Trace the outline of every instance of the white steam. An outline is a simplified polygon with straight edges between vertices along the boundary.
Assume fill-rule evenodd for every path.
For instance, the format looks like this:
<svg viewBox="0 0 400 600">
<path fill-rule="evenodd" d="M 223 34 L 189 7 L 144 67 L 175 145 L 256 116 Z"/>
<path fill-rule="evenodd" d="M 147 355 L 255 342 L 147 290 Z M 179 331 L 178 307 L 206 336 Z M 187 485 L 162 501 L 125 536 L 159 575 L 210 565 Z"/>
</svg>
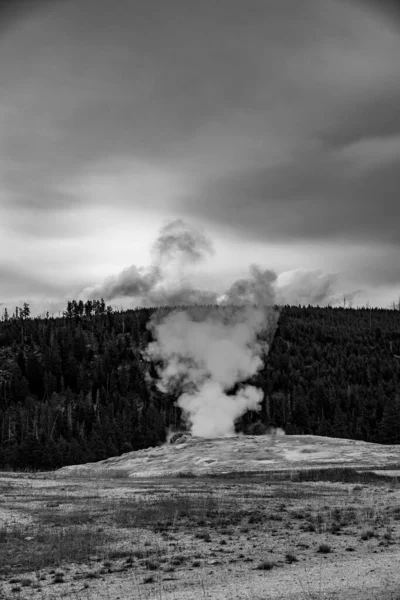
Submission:
<svg viewBox="0 0 400 600">
<path fill-rule="evenodd" d="M 191 283 L 191 277 L 198 264 L 214 254 L 213 245 L 209 239 L 194 228 L 180 219 L 175 219 L 162 227 L 151 249 L 152 262 L 148 267 L 129 266 L 117 274 L 107 278 L 100 284 L 84 289 L 78 297 L 83 300 L 103 298 L 107 301 L 130 298 L 134 300 L 136 306 L 175 306 L 207 304 L 231 304 L 238 305 L 255 304 L 260 305 L 283 304 L 316 304 L 337 303 L 338 299 L 333 292 L 337 279 L 335 275 L 302 269 L 298 269 L 282 273 L 278 276 L 273 270 L 262 268 L 256 265 L 250 265 L 248 278 L 236 280 L 225 293 L 219 294 L 212 290 L 200 290 Z"/>
<path fill-rule="evenodd" d="M 249 277 L 237 280 L 223 294 L 195 288 L 189 280 L 197 264 L 214 253 L 212 245 L 208 238 L 179 219 L 166 224 L 161 230 L 152 247 L 152 264 L 146 268 L 133 265 L 93 288 L 87 288 L 81 293 L 81 298 L 135 298 L 135 305 L 170 307 L 187 306 L 185 310 L 161 308 L 154 313 L 149 325 L 155 340 L 148 347 L 145 353 L 147 359 L 156 361 L 159 379 L 157 385 L 160 390 L 178 396 L 177 404 L 181 407 L 194 436 L 217 437 L 234 435 L 235 420 L 249 410 L 258 411 L 263 397 L 262 391 L 245 383 L 261 369 L 277 325 L 277 312 L 271 307 L 275 304 L 322 303 L 332 300 L 335 276 L 319 272 L 299 269 L 277 275 L 274 271 L 250 265 Z"/>
<path fill-rule="evenodd" d="M 277 313 L 272 308 L 251 306 L 235 306 L 190 308 L 186 310 L 174 310 L 165 315 L 156 312 L 149 325 L 156 339 L 147 348 L 146 357 L 161 364 L 158 368 L 159 380 L 157 384 L 160 391 L 180 394 L 177 403 L 181 407 L 193 434 L 202 437 L 224 437 L 234 435 L 235 420 L 249 410 L 259 411 L 263 395 L 262 391 L 251 385 L 240 386 L 235 394 L 229 393 L 233 387 L 247 380 L 258 372 L 263 365 L 262 357 L 266 355 L 269 347 L 267 342 L 260 343 L 257 338 L 262 332 L 266 338 L 271 339 L 277 323 Z"/>
<path fill-rule="evenodd" d="M 107 301 L 119 298 L 136 298 L 137 305 L 152 306 L 173 306 L 191 304 L 215 304 L 217 300 L 217 293 L 199 290 L 190 284 L 189 270 L 192 271 L 198 263 L 214 253 L 212 243 L 201 233 L 180 219 L 175 219 L 162 227 L 151 249 L 152 263 L 147 267 L 138 267 L 131 265 L 116 275 L 106 278 L 103 283 L 83 290 L 79 297 L 83 299 L 98 299 L 103 298 Z"/>
<path fill-rule="evenodd" d="M 235 420 L 249 410 L 258 411 L 263 397 L 262 391 L 249 385 L 241 389 L 233 396 L 227 396 L 222 386 L 214 381 L 206 381 L 195 394 L 183 393 L 177 403 L 188 417 L 193 435 L 206 438 L 226 437 L 235 435 L 234 424 Z"/>
<path fill-rule="evenodd" d="M 281 273 L 277 279 L 277 301 L 279 304 L 300 305 L 316 304 L 321 305 L 332 301 L 334 297 L 334 288 L 337 281 L 337 275 L 324 273 L 318 270 L 313 270 L 297 269 Z"/>
</svg>

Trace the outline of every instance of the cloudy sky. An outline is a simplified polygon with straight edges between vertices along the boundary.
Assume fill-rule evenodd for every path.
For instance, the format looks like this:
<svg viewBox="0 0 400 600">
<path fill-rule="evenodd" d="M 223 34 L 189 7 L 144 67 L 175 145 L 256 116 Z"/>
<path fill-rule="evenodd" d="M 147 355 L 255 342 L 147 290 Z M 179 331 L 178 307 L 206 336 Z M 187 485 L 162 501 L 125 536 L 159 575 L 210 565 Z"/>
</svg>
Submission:
<svg viewBox="0 0 400 600">
<path fill-rule="evenodd" d="M 182 219 L 212 238 L 215 251 L 196 272 L 197 283 L 209 289 L 222 288 L 245 274 L 252 262 L 275 271 L 282 286 L 299 277 L 326 281 L 332 297 L 354 296 L 354 304 L 388 306 L 400 296 L 400 17 L 393 3 L 352 0 L 58 0 L 20 4 L 20 10 L 3 12 L 0 27 L 0 302 L 11 307 L 25 300 L 40 308 L 56 306 L 132 266 L 149 265 L 151 247 L 161 228 L 172 219 Z"/>
</svg>

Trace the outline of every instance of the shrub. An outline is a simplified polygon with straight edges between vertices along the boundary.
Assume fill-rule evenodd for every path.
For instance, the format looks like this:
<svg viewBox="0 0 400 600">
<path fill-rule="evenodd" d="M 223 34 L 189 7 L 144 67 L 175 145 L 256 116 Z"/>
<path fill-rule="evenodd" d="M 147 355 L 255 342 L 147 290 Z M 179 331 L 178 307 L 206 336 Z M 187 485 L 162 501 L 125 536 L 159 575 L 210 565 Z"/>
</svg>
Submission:
<svg viewBox="0 0 400 600">
<path fill-rule="evenodd" d="M 53 584 L 60 584 L 65 582 L 64 577 L 65 576 L 61 573 L 56 573 L 53 580 Z"/>
<path fill-rule="evenodd" d="M 274 562 L 268 560 L 264 560 L 266 561 L 262 561 L 257 567 L 256 566 L 257 570 L 261 570 L 268 571 L 272 569 L 276 566 Z"/>
<path fill-rule="evenodd" d="M 285 556 L 286 560 L 290 563 L 297 562 L 298 560 L 294 553 L 292 552 L 287 552 Z"/>
<path fill-rule="evenodd" d="M 362 532 L 361 537 L 362 540 L 365 541 L 371 539 L 375 534 L 373 530 L 371 529 L 369 529 Z"/>
<path fill-rule="evenodd" d="M 160 563 L 156 561 L 148 560 L 145 563 L 145 567 L 149 570 L 155 571 L 156 570 L 160 567 Z"/>
<path fill-rule="evenodd" d="M 200 567 L 201 566 L 201 562 L 198 560 L 197 560 L 193 562 L 192 565 L 192 566 L 196 568 L 196 567 Z"/>
</svg>

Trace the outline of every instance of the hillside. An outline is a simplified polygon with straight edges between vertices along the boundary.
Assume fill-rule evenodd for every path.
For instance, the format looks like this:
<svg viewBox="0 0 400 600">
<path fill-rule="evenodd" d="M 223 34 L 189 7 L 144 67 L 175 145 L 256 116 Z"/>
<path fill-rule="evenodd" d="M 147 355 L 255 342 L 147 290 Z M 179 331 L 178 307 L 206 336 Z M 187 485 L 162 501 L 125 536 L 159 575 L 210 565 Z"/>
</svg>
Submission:
<svg viewBox="0 0 400 600">
<path fill-rule="evenodd" d="M 110 476 L 139 477 L 153 477 L 178 474 L 197 475 L 233 473 L 249 473 L 313 468 L 346 467 L 359 470 L 370 469 L 377 471 L 385 467 L 385 473 L 398 476 L 400 464 L 400 446 L 384 446 L 359 441 L 317 436 L 286 435 L 264 436 L 240 436 L 218 439 L 209 439 L 190 437 L 179 440 L 175 443 L 129 453 L 94 463 L 64 467 L 55 473 L 58 477 L 73 476 Z M 396 467 L 390 471 L 386 470 L 389 466 Z"/>
<path fill-rule="evenodd" d="M 144 361 L 141 353 L 152 340 L 151 331 L 146 327 L 155 309 L 144 309 L 114 312 L 102 302 L 71 303 L 62 318 L 30 318 L 28 309 L 0 321 L 0 468 L 26 468 L 47 469 L 102 460 L 112 456 L 156 446 L 164 442 L 168 431 L 182 428 L 181 410 L 175 406 L 176 394 L 163 394 L 156 387 L 157 372 L 153 363 Z M 400 355 L 400 312 L 396 310 L 301 307 L 283 307 L 280 311 L 278 326 L 263 368 L 250 381 L 264 392 L 260 413 L 249 412 L 236 422 L 236 430 L 249 434 L 264 432 L 266 424 L 281 427 L 289 434 L 308 434 L 396 445 L 400 440 L 399 361 L 395 355 Z"/>
</svg>

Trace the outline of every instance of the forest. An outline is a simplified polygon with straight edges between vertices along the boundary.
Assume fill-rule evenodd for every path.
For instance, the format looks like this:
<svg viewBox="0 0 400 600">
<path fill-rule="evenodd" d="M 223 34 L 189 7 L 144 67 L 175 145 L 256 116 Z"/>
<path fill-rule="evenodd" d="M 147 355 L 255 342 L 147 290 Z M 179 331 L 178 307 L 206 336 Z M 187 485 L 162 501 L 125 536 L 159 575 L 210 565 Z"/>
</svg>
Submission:
<svg viewBox="0 0 400 600">
<path fill-rule="evenodd" d="M 112 456 L 165 443 L 167 432 L 183 428 L 182 414 L 173 395 L 160 392 L 156 387 L 157 373 L 153 363 L 143 358 L 142 352 L 153 339 L 147 324 L 156 308 L 115 311 L 102 300 L 69 302 L 63 315 L 31 318 L 28 303 L 10 315 L 5 311 L 0 322 L 0 469 L 54 469 L 64 465 L 96 461 Z M 279 308 L 278 325 L 263 368 L 250 382 L 262 389 L 264 395 L 261 412 L 248 412 L 236 422 L 236 431 L 251 434 L 263 434 L 269 426 L 282 427 L 287 434 L 313 434 L 387 444 L 400 444 L 400 311 L 395 309 L 284 306 Z"/>
</svg>

